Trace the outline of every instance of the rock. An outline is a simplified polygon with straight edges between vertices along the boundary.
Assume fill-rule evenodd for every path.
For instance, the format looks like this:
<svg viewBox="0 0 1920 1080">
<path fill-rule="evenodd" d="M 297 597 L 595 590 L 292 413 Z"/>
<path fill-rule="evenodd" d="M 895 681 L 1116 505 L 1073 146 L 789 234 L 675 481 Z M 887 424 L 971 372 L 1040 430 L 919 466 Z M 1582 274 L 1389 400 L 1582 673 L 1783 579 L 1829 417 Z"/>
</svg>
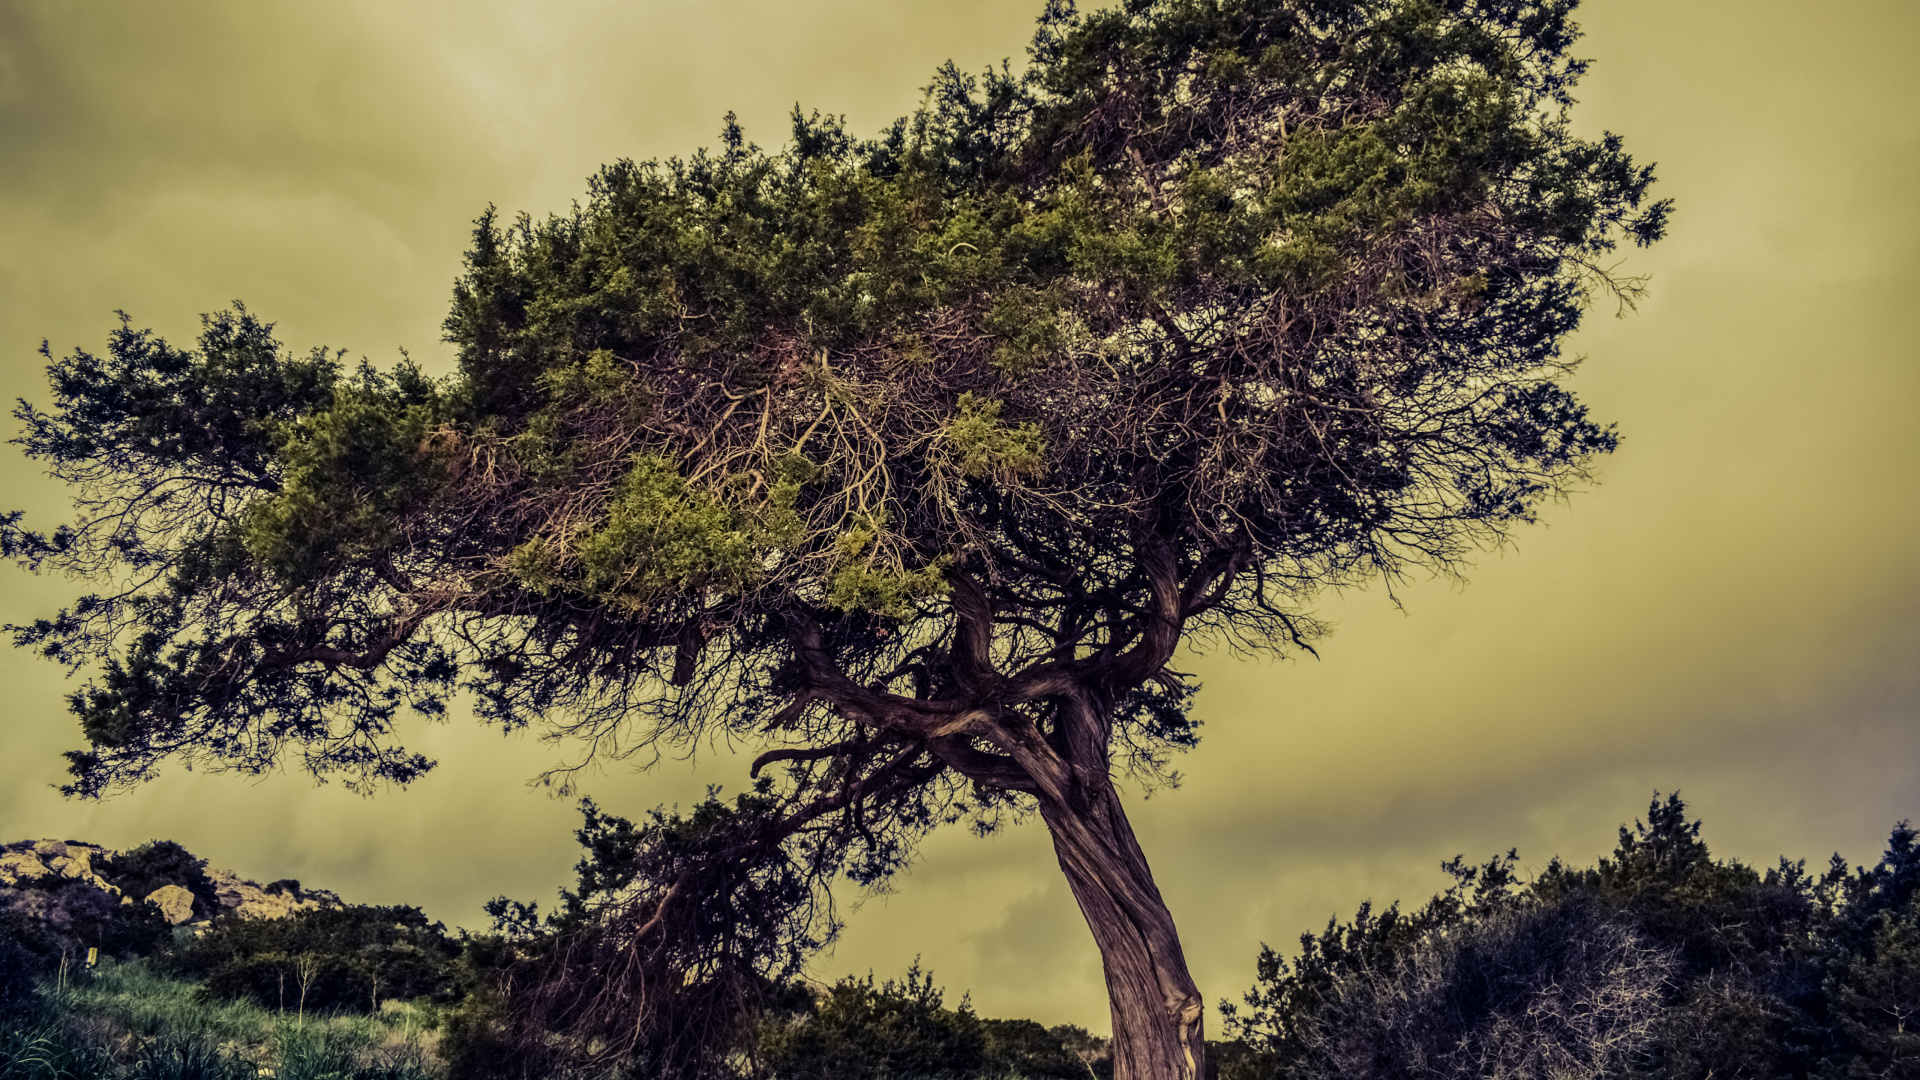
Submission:
<svg viewBox="0 0 1920 1080">
<path fill-rule="evenodd" d="M 8 851 L 0 855 L 0 883 L 11 885 L 21 880 L 50 876 L 51 872 L 35 853 L 28 851 Z"/>
<path fill-rule="evenodd" d="M 90 844 L 55 839 L 0 844 L 0 913 L 14 912 L 61 935 L 79 934 L 74 927 L 106 918 L 121 906 L 150 901 L 170 924 L 177 926 L 201 918 L 234 915 L 249 918 L 283 918 L 303 911 L 344 908 L 341 898 L 327 890 L 302 888 L 297 881 L 283 880 L 264 886 L 227 870 L 202 866 L 205 887 L 198 880 L 169 882 L 162 877 L 141 888 L 147 895 L 127 894 L 110 880 L 121 853 Z M 91 887 L 77 890 L 76 883 Z"/>
<path fill-rule="evenodd" d="M 65 854 L 47 859 L 45 865 L 52 871 L 64 877 L 83 880 L 113 895 L 119 895 L 120 889 L 107 881 L 94 869 L 93 862 L 94 857 L 111 854 L 99 848 L 69 843 L 64 845 Z"/>
<path fill-rule="evenodd" d="M 191 891 L 179 885 L 168 885 L 155 890 L 146 897 L 146 901 L 159 907 L 163 916 L 172 925 L 178 926 L 191 920 L 194 914 L 194 897 Z"/>
<path fill-rule="evenodd" d="M 301 911 L 341 907 L 338 897 L 324 890 L 303 890 L 295 883 L 277 883 L 264 887 L 224 869 L 209 868 L 206 872 L 216 891 L 218 902 L 222 910 L 250 918 L 282 918 Z"/>
</svg>

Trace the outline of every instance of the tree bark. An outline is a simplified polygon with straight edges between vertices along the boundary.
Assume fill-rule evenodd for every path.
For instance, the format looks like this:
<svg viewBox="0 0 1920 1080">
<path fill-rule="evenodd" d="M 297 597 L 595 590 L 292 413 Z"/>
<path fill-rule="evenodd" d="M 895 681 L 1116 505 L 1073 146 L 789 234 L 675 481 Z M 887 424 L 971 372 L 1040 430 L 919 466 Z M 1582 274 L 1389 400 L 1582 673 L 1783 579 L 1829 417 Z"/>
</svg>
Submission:
<svg viewBox="0 0 1920 1080">
<path fill-rule="evenodd" d="M 1082 789 L 1076 805 L 1041 797 L 1041 813 L 1050 830 L 1058 858 L 1102 955 L 1111 1009 L 1114 1080 L 1200 1080 L 1204 1075 L 1203 1000 L 1189 973 L 1172 918 L 1159 893 L 1112 784 L 1103 782 Z"/>
</svg>

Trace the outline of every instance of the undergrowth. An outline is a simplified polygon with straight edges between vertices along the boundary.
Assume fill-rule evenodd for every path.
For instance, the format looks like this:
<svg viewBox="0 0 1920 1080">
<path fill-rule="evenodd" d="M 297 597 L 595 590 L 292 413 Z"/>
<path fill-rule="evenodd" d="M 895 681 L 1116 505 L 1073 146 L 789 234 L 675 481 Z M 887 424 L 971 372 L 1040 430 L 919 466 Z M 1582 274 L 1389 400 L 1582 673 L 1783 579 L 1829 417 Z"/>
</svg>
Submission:
<svg viewBox="0 0 1920 1080">
<path fill-rule="evenodd" d="M 154 971 L 145 961 L 115 962 L 105 958 L 93 972 L 55 979 L 43 986 L 40 1004 L 0 1020 L 0 1080 L 431 1080 L 442 1073 L 435 1053 L 438 1037 L 435 1010 L 397 1002 L 372 1015 L 276 1011 L 245 1001 L 209 1001 L 195 992 L 198 985 Z"/>
</svg>

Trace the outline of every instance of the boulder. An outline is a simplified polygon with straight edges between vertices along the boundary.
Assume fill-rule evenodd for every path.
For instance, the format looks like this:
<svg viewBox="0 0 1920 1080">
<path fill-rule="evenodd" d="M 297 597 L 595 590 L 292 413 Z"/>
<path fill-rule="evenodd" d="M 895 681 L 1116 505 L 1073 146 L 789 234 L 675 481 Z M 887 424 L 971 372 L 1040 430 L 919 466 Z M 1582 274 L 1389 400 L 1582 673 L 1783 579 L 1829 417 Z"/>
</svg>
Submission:
<svg viewBox="0 0 1920 1080">
<path fill-rule="evenodd" d="M 179 885 L 168 885 L 155 890 L 146 897 L 146 901 L 157 906 L 170 924 L 177 926 L 190 921 L 194 914 L 194 897 L 191 891 Z"/>
<path fill-rule="evenodd" d="M 36 853 L 30 850 L 10 850 L 0 854 L 0 884 L 10 885 L 19 881 L 47 876 L 52 873 Z"/>
</svg>

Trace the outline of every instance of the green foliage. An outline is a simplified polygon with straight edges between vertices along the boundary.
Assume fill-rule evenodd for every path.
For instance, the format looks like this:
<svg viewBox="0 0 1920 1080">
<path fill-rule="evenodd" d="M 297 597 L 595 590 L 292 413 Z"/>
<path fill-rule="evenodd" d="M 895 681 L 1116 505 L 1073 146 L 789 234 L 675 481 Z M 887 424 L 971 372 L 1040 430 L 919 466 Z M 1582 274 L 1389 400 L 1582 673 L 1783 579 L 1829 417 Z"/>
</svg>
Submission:
<svg viewBox="0 0 1920 1080">
<path fill-rule="evenodd" d="M 0 914 L 0 1026 L 9 1023 L 11 1019 L 38 1007 L 37 977 L 46 967 L 46 957 L 39 951 L 29 947 L 24 938 L 35 929 L 30 920 L 18 912 L 8 911 Z"/>
<path fill-rule="evenodd" d="M 52 1080 L 236 1080 L 271 1074 L 279 1080 L 429 1080 L 439 1072 L 431 1060 L 427 1032 L 438 1016 L 409 1009 L 364 1017 L 282 1013 L 266 1010 L 249 1001 L 208 1002 L 194 983 L 163 974 L 146 962 L 117 963 L 108 959 L 92 972 L 76 966 L 62 985 L 46 984 L 40 1009 L 0 1028 L 0 1076 Z"/>
<path fill-rule="evenodd" d="M 49 1009 L 0 1016 L 0 1080 L 110 1080 L 115 1074 L 113 1059 L 104 1049 L 77 1037 L 63 1022 L 58 1014 Z"/>
<path fill-rule="evenodd" d="M 1093 1080 L 1112 1075 L 1104 1041 L 1068 1024 L 1049 1029 L 1032 1021 L 978 1018 L 964 999 L 953 1009 L 945 1005 L 944 993 L 915 962 L 901 980 L 848 977 L 829 987 L 800 987 L 779 1007 L 768 1008 L 743 1055 L 768 1080 L 892 1080 L 896 1078 L 1024 1078 L 1028 1080 Z"/>
<path fill-rule="evenodd" d="M 443 464 L 429 437 L 439 424 L 435 388 L 409 364 L 402 364 L 391 376 L 363 366 L 356 384 L 339 386 L 327 408 L 270 426 L 282 479 L 276 496 L 253 503 L 241 525 L 244 544 L 256 563 L 289 582 L 308 582 L 336 567 L 384 550 L 393 541 L 393 518 L 409 512 L 441 485 Z"/>
<path fill-rule="evenodd" d="M 206 860 L 197 858 L 176 842 L 156 839 L 137 846 L 104 862 L 97 870 L 105 880 L 119 888 L 123 894 L 139 902 L 156 890 L 168 885 L 176 885 L 188 889 L 195 897 L 197 912 L 204 917 L 219 909 L 214 887 L 205 872 Z"/>
<path fill-rule="evenodd" d="M 1560 342 L 1578 323 L 1605 252 L 1660 236 L 1668 209 L 1617 140 L 1572 133 L 1572 4 L 1211 0 L 1044 12 L 1026 71 L 938 72 L 923 108 L 866 140 L 797 110 L 787 148 L 763 152 L 729 118 L 717 150 L 601 169 L 577 210 L 542 220 L 481 215 L 446 324 L 460 367 L 438 383 L 411 367 L 343 369 L 339 353 L 288 354 L 244 308 L 208 317 L 197 348 L 180 350 L 124 323 L 105 356 L 48 357 L 54 404 L 22 407 L 26 451 L 89 494 L 84 527 L 41 533 L 0 522 L 0 550 L 31 565 L 99 575 L 140 567 L 150 589 L 99 595 L 16 632 L 19 642 L 100 675 L 73 698 L 91 746 L 71 757 L 79 793 L 141 779 L 167 754 L 258 772 L 297 746 L 305 765 L 367 783 L 410 780 L 432 764 L 395 744 L 392 720 L 405 708 L 437 716 L 464 680 L 488 716 L 511 726 L 571 712 L 596 723 L 638 700 L 666 732 L 758 722 L 740 709 L 791 672 L 795 620 L 826 624 L 827 660 L 961 693 L 893 653 L 953 636 L 955 574 L 986 583 L 1010 671 L 1063 655 L 1123 655 L 1150 586 L 1145 548 L 1164 544 L 1200 609 L 1181 617 L 1259 648 L 1294 647 L 1313 633 L 1296 606 L 1321 586 L 1418 565 L 1452 567 L 1572 485 L 1615 438 L 1560 386 Z M 745 696 L 646 695 L 637 684 L 670 671 L 692 681 L 702 666 Z M 1153 672 L 1132 672 L 1094 696 L 1119 701 Z M 904 625 L 900 634 L 864 630 L 873 614 Z"/>
<path fill-rule="evenodd" d="M 1017 377 L 1026 375 L 1042 364 L 1064 344 L 1064 335 L 1058 321 L 1061 299 L 1027 287 L 1014 287 L 999 295 L 983 319 L 984 328 L 996 339 L 991 355 L 994 367 L 1007 375 Z"/>
<path fill-rule="evenodd" d="M 0 940 L 34 958 L 32 969 L 43 972 L 55 969 L 62 955 L 83 955 L 88 947 L 99 947 L 105 955 L 123 957 L 145 955 L 167 939 L 171 929 L 157 908 L 140 902 L 121 904 L 118 898 L 83 879 L 47 876 L 20 880 L 0 892 Z"/>
<path fill-rule="evenodd" d="M 126 1080 L 251 1080 L 258 1075 L 258 1069 L 221 1051 L 218 1047 L 202 1042 L 165 1039 L 149 1045 L 126 1074 Z"/>
<path fill-rule="evenodd" d="M 1910 903 L 1904 911 L 1881 910 L 1872 917 L 1873 935 L 1870 948 L 1846 958 L 1829 977 L 1828 988 L 1840 1036 L 1854 1048 L 1854 1059 L 1847 1063 L 1847 1076 L 1888 1076 L 1920 1068 L 1920 907 Z"/>
<path fill-rule="evenodd" d="M 275 1015 L 250 1001 L 211 1001 L 199 994 L 198 984 L 167 972 L 150 959 L 121 962 L 105 961 L 92 973 L 71 972 L 63 988 L 53 996 L 52 1004 L 62 1012 L 111 1037 L 125 1035 L 140 1039 L 171 1039 L 253 1046 L 271 1042 L 277 1023 Z"/>
<path fill-rule="evenodd" d="M 1057 1025 L 1048 1029 L 1035 1021 L 982 1018 L 980 1022 L 985 1039 L 986 1074 L 990 1076 L 1018 1077 L 1027 1080 L 1111 1080 L 1111 1062 L 1108 1040 L 1092 1035 L 1076 1025 Z"/>
<path fill-rule="evenodd" d="M 201 980 L 200 993 L 209 1000 L 249 1000 L 280 1011 L 376 1011 L 381 1000 L 425 999 L 446 1003 L 459 995 L 455 963 L 461 948 L 438 923 L 431 923 L 417 908 L 351 906 L 305 910 L 278 919 L 221 918 L 204 932 L 179 945 L 168 957 L 175 970 Z"/>
<path fill-rule="evenodd" d="M 1589 1074 L 1604 1048 L 1617 1057 L 1598 1073 L 1647 1080 L 1699 1080 L 1715 1076 L 1809 1079 L 1905 1075 L 1920 1058 L 1911 1030 L 1920 998 L 1915 896 L 1920 867 L 1914 832 L 1903 824 L 1894 830 L 1885 856 L 1874 867 L 1851 871 L 1838 860 L 1818 878 L 1787 861 L 1765 872 L 1712 856 L 1677 795 L 1652 803 L 1646 822 L 1622 829 L 1618 849 L 1589 870 L 1554 862 L 1530 883 L 1512 877 L 1512 855 L 1476 869 L 1448 863 L 1457 885 L 1414 912 L 1361 910 L 1357 918 L 1302 937 L 1302 953 L 1290 961 L 1263 947 L 1256 984 L 1241 1007 L 1222 1005 L 1239 1044 L 1222 1058 L 1222 1077 L 1247 1080 L 1409 1075 L 1415 1061 L 1480 1076 L 1458 1058 L 1464 1052 L 1532 1053 L 1541 1063 L 1533 1073 L 1508 1062 L 1506 1075 L 1550 1075 L 1553 1049 L 1565 1050 L 1561 1072 Z M 1578 1009 L 1582 980 L 1608 991 Z M 1500 1019 L 1524 1014 L 1532 1028 Z M 1579 1021 L 1540 1026 L 1541 1017 Z"/>
<path fill-rule="evenodd" d="M 945 435 L 959 458 L 960 471 L 968 477 L 994 477 L 1004 482 L 1039 474 L 1044 467 L 1045 441 L 1037 424 L 1031 423 L 1012 428 L 999 420 L 1004 403 L 997 401 L 978 401 L 970 391 L 959 398 L 955 416 Z"/>
<path fill-rule="evenodd" d="M 826 601 L 828 607 L 841 612 L 868 612 L 905 622 L 921 614 L 926 602 L 947 596 L 949 589 L 944 570 L 951 560 L 941 558 L 916 570 L 875 565 L 876 540 L 884 529 L 884 522 L 868 516 L 841 534 L 837 541 L 838 557 Z"/>
<path fill-rule="evenodd" d="M 541 383 L 554 399 L 581 398 L 593 404 L 602 404 L 639 397 L 643 407 L 645 395 L 634 393 L 630 383 L 630 374 L 609 349 L 594 349 L 584 359 L 574 364 L 553 367 L 541 375 Z"/>
<path fill-rule="evenodd" d="M 771 1074 L 783 1080 L 885 1080 L 895 1077 L 957 1078 L 981 1075 L 987 1063 L 987 1038 L 981 1023 L 964 1000 L 955 1010 L 944 1007 L 944 994 L 915 963 L 902 981 L 847 978 L 825 990 L 801 1019 L 776 1025 L 756 1039 L 755 1056 Z"/>
<path fill-rule="evenodd" d="M 753 530 L 747 519 L 687 485 L 671 461 L 656 454 L 638 457 L 617 491 L 604 524 L 578 541 L 576 551 L 583 573 L 582 588 L 617 605 L 643 608 L 668 591 L 737 590 L 758 570 Z"/>
</svg>

